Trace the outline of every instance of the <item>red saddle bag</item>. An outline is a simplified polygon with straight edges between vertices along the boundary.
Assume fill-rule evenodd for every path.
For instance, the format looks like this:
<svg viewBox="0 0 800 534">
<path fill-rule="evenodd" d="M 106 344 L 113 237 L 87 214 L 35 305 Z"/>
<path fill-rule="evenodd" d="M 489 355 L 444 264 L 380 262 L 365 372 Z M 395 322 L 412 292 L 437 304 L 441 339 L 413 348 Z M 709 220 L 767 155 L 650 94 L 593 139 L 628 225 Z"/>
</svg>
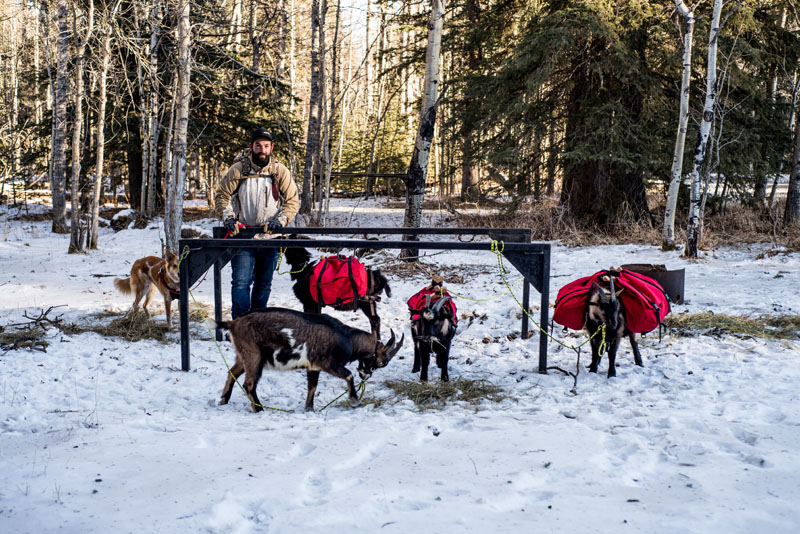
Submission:
<svg viewBox="0 0 800 534">
<path fill-rule="evenodd" d="M 357 299 L 365 297 L 368 289 L 368 279 L 366 269 L 360 261 L 353 256 L 336 255 L 322 258 L 314 267 L 310 281 L 310 290 L 313 300 L 323 306 L 339 307 L 346 304 L 350 304 Z"/>
<path fill-rule="evenodd" d="M 619 298 L 622 302 L 625 310 L 625 317 L 629 330 L 634 333 L 647 333 L 658 327 L 671 310 L 668 296 L 657 281 L 644 275 L 627 270 L 615 271 L 604 270 L 589 276 L 578 279 L 563 286 L 558 292 L 552 321 L 571 329 L 578 330 L 583 328 L 586 303 L 593 282 L 603 285 L 601 278 L 608 275 L 614 276 L 615 290 L 624 289 Z"/>
</svg>

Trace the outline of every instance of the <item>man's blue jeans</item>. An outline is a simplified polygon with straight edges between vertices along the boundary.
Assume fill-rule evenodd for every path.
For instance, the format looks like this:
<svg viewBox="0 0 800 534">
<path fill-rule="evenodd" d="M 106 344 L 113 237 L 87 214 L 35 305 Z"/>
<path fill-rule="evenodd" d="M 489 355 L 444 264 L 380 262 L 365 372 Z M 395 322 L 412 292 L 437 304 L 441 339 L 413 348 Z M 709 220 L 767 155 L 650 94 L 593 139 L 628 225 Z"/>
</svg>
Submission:
<svg viewBox="0 0 800 534">
<path fill-rule="evenodd" d="M 232 275 L 232 287 L 231 291 L 232 303 L 232 318 L 235 319 L 253 309 L 266 307 L 271 291 L 272 281 L 278 258 L 278 248 L 253 248 L 251 249 L 239 249 L 231 259 Z"/>
</svg>

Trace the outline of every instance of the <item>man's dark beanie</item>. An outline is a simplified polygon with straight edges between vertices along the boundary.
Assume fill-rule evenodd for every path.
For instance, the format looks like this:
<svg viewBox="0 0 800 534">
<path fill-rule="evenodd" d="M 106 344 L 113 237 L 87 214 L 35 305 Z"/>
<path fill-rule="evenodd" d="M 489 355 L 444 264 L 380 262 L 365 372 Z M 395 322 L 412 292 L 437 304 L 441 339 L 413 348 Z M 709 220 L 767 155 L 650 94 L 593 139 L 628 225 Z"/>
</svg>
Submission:
<svg viewBox="0 0 800 534">
<path fill-rule="evenodd" d="M 272 142 L 272 135 L 267 129 L 263 128 L 258 128 L 252 131 L 251 138 L 251 144 L 260 139 L 266 139 Z"/>
</svg>

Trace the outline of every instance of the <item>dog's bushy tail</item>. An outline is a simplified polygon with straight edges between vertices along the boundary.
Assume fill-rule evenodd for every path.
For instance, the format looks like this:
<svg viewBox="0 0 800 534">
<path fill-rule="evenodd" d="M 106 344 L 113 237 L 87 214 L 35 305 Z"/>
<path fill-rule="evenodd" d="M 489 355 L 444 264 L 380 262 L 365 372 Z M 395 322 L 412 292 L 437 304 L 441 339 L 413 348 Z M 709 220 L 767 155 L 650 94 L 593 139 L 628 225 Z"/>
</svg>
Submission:
<svg viewBox="0 0 800 534">
<path fill-rule="evenodd" d="M 113 282 L 116 289 L 126 295 L 131 294 L 132 292 L 131 284 L 130 278 L 120 279 L 122 278 L 115 278 Z"/>
</svg>

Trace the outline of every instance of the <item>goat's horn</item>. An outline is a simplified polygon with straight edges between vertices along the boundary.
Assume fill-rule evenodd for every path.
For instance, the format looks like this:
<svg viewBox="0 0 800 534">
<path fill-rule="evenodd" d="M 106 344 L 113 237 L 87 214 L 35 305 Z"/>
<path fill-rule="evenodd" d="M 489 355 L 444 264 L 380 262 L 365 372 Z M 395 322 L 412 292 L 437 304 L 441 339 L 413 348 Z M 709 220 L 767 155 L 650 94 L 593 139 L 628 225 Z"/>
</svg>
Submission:
<svg viewBox="0 0 800 534">
<path fill-rule="evenodd" d="M 434 304 L 433 309 L 434 313 L 439 313 L 447 302 L 448 300 L 452 300 L 450 296 L 447 296 L 440 299 Z"/>
<path fill-rule="evenodd" d="M 389 360 L 395 356 L 402 346 L 404 341 L 404 332 L 402 335 L 400 340 L 395 345 L 394 340 L 394 335 L 393 330 L 391 335 L 389 347 L 386 354 Z"/>
<path fill-rule="evenodd" d="M 611 302 L 616 302 L 615 290 L 614 282 L 614 278 L 612 275 L 610 278 L 610 288 L 611 296 L 610 294 Z"/>
<path fill-rule="evenodd" d="M 425 308 L 430 308 L 431 294 L 428 294 L 426 295 L 425 296 Z"/>
</svg>

